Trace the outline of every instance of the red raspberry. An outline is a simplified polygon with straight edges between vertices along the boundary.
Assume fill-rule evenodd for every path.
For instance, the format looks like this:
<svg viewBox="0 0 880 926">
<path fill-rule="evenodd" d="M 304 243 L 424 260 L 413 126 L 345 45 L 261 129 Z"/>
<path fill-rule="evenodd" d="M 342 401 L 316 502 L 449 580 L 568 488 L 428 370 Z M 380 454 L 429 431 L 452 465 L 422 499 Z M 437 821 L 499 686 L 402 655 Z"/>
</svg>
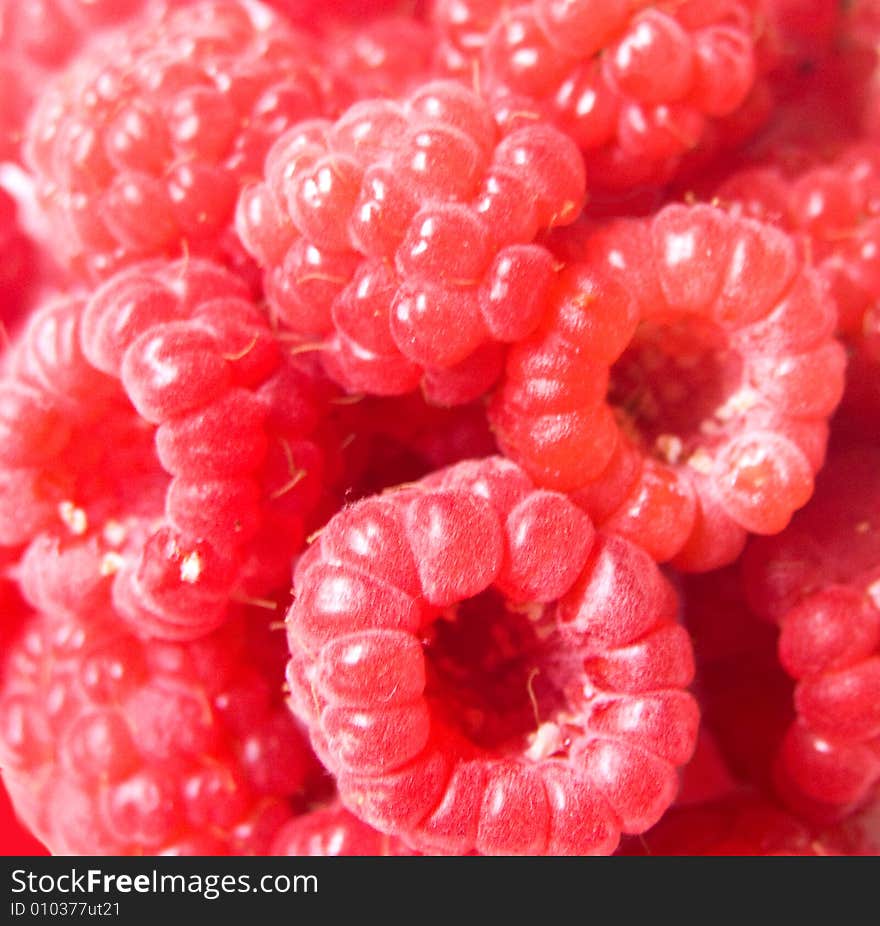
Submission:
<svg viewBox="0 0 880 926">
<path fill-rule="evenodd" d="M 244 181 L 257 174 L 271 142 L 292 122 L 333 110 L 332 78 L 323 71 L 315 39 L 286 26 L 266 8 L 233 0 L 206 0 L 197 4 L 161 10 L 155 17 L 131 22 L 112 40 L 104 40 L 78 59 L 42 94 L 26 132 L 26 158 L 38 181 L 38 192 L 55 232 L 51 248 L 80 274 L 103 277 L 122 264 L 154 256 L 197 253 L 237 261 L 243 257 L 231 228 L 236 196 Z"/>
<path fill-rule="evenodd" d="M 8 359 L 8 372 L 0 387 L 0 542 L 11 546 L 33 542 L 62 561 L 88 549 L 82 581 L 112 582 L 116 606 L 141 632 L 176 639 L 192 638 L 214 628 L 225 618 L 230 595 L 262 596 L 284 578 L 306 533 L 322 492 L 324 453 L 316 432 L 328 387 L 301 358 L 283 357 L 270 329 L 237 277 L 205 261 L 140 264 L 111 278 L 86 301 L 73 299 L 48 305 L 34 314 Z M 39 585 L 47 576 L 36 569 L 33 580 Z"/>
<path fill-rule="evenodd" d="M 45 82 L 87 44 L 107 40 L 107 30 L 128 25 L 152 6 L 145 0 L 0 0 L 0 124 L 0 160 L 17 156 L 24 125 L 35 95 Z M 431 50 L 415 50 L 418 45 L 424 46 L 427 29 L 413 22 L 411 27 L 389 28 L 379 23 L 369 23 L 362 28 L 369 38 L 363 40 L 352 25 L 368 17 L 405 12 L 412 4 L 395 0 L 335 0 L 329 8 L 325 0 L 264 0 L 265 6 L 273 8 L 289 23 L 310 31 L 320 29 L 322 42 L 337 30 L 352 33 L 345 42 L 354 44 L 353 54 L 342 54 L 347 64 L 362 72 L 378 75 L 387 70 L 386 63 L 377 59 L 377 53 L 386 48 L 398 66 L 411 61 L 411 67 L 426 67 Z M 158 9 L 172 9 L 194 4 L 200 0 L 166 0 Z M 395 37 L 406 41 L 406 47 L 392 50 L 385 45 Z"/>
<path fill-rule="evenodd" d="M 613 851 L 622 832 L 639 833 L 655 823 L 678 791 L 676 767 L 687 761 L 695 745 L 698 712 L 686 690 L 693 670 L 688 636 L 676 622 L 677 598 L 647 555 L 624 539 L 595 533 L 588 518 L 561 494 L 535 489 L 522 470 L 499 457 L 457 464 L 397 493 L 359 502 L 333 518 L 298 565 L 294 605 L 289 613 L 291 707 L 307 724 L 320 757 L 335 775 L 342 802 L 366 822 L 425 852 L 500 854 L 601 854 Z"/>
<path fill-rule="evenodd" d="M 272 845 L 270 854 L 278 856 L 316 857 L 339 856 L 410 856 L 416 854 L 400 839 L 382 834 L 360 820 L 337 801 L 326 807 L 309 812 L 289 821 L 279 831 Z"/>
<path fill-rule="evenodd" d="M 784 798 L 800 811 L 820 820 L 845 815 L 876 794 L 880 776 L 880 524 L 880 450 L 859 447 L 836 454 L 820 475 L 815 498 L 780 537 L 752 542 L 744 559 L 745 588 L 756 611 L 780 624 L 779 656 L 785 670 L 795 679 L 794 704 L 796 714 L 777 755 L 777 784 Z"/>
<path fill-rule="evenodd" d="M 625 189 L 641 183 L 665 181 L 683 154 L 699 143 L 708 121 L 734 112 L 744 102 L 755 80 L 756 4 L 747 0 L 687 0 L 673 4 L 604 0 L 514 0 L 434 0 L 431 17 L 441 36 L 440 63 L 449 71 L 470 80 L 472 73 L 491 97 L 509 98 L 512 112 L 535 110 L 571 135 L 586 154 L 589 173 L 594 186 Z"/>
<path fill-rule="evenodd" d="M 315 767 L 312 755 L 280 699 L 281 655 L 257 612 L 243 612 L 218 632 L 192 644 L 144 642 L 129 634 L 110 609 L 81 616 L 41 614 L 11 653 L 8 671 L 0 688 L 0 754 L 6 783 L 18 813 L 54 854 L 265 854 L 278 829 L 296 812 Z"/>
<path fill-rule="evenodd" d="M 385 395 L 404 394 L 422 384 L 425 394 L 440 405 L 468 402 L 485 392 L 501 369 L 501 344 L 525 337 L 539 322 L 554 266 L 549 251 L 530 243 L 539 230 L 572 221 L 580 210 L 585 184 L 581 157 L 571 142 L 546 124 L 531 124 L 502 137 L 486 102 L 458 84 L 441 82 L 422 85 L 401 104 L 386 99 L 359 102 L 334 123 L 316 120 L 301 124 L 279 138 L 266 159 L 266 181 L 242 191 L 236 224 L 245 246 L 265 270 L 265 288 L 272 310 L 299 339 L 319 343 L 328 372 L 351 391 Z"/>
<path fill-rule="evenodd" d="M 878 847 L 864 834 L 839 828 L 818 832 L 759 797 L 745 793 L 734 797 L 690 808 L 674 809 L 653 829 L 641 837 L 641 847 L 634 841 L 628 854 L 670 856 L 815 856 L 875 855 Z"/>
<path fill-rule="evenodd" d="M 746 168 L 726 181 L 718 190 L 719 198 L 750 215 L 770 221 L 798 235 L 816 267 L 826 289 L 834 297 L 839 311 L 839 331 L 851 351 L 847 404 L 863 413 L 880 411 L 880 313 L 877 309 L 880 287 L 880 145 L 869 143 L 848 144 L 825 160 L 813 145 L 808 149 L 784 149 L 775 165 Z M 787 161 L 798 166 L 787 170 Z"/>
<path fill-rule="evenodd" d="M 537 334 L 510 349 L 504 379 L 489 409 L 499 446 L 543 486 L 572 492 L 599 525 L 643 545 L 658 561 L 671 560 L 685 570 L 706 570 L 736 559 L 749 532 L 776 533 L 811 496 L 814 472 L 821 466 L 827 437 L 827 420 L 842 394 L 845 355 L 833 338 L 835 307 L 788 237 L 771 226 L 727 215 L 709 206 L 670 205 L 651 218 L 610 223 L 584 241 L 581 259 L 559 273 L 550 298 L 550 310 Z"/>
</svg>

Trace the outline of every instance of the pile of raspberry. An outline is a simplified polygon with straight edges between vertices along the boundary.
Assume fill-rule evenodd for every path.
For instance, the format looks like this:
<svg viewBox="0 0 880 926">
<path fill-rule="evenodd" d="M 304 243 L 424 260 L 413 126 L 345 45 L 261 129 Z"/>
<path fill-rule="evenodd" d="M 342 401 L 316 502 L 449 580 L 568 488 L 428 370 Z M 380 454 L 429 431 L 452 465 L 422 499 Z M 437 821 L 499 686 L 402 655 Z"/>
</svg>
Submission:
<svg viewBox="0 0 880 926">
<path fill-rule="evenodd" d="M 880 43 L 879 0 L 344 0 L 46 0 L 39 4 L 0 3 L 0 851 L 76 855 L 880 855 Z"/>
</svg>

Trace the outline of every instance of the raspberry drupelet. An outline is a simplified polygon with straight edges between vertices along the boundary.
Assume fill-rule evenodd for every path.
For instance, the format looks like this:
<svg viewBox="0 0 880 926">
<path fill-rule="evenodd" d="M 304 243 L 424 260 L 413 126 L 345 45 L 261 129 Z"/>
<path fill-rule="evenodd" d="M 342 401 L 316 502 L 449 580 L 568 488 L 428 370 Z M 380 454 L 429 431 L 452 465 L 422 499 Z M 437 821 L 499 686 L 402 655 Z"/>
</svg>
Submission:
<svg viewBox="0 0 880 926">
<path fill-rule="evenodd" d="M 115 616 L 108 596 L 79 615 L 63 610 L 38 615 L 11 651 L 0 689 L 0 764 L 17 813 L 54 854 L 266 854 L 279 828 L 301 809 L 316 771 L 315 759 L 281 699 L 284 641 L 268 631 L 263 611 L 241 609 L 222 629 L 196 642 L 181 644 L 139 640 Z"/>
<path fill-rule="evenodd" d="M 327 67 L 340 75 L 340 79 L 347 82 L 352 99 L 361 100 L 377 97 L 400 95 L 426 81 L 433 72 L 433 51 L 435 39 L 433 32 L 427 24 L 403 15 L 388 15 L 369 22 L 347 21 L 322 30 L 320 36 Z"/>
<path fill-rule="evenodd" d="M 826 152 L 813 146 L 781 146 L 769 159 L 770 163 L 745 168 L 727 179 L 717 190 L 719 201 L 744 214 L 777 224 L 797 236 L 838 308 L 838 331 L 850 351 L 846 405 L 863 415 L 880 413 L 880 312 L 877 307 L 880 290 L 880 144 L 868 141 L 844 143 L 829 141 Z"/>
<path fill-rule="evenodd" d="M 419 86 L 401 102 L 381 98 L 357 103 L 336 121 L 308 120 L 280 137 L 266 158 L 265 181 L 242 191 L 236 224 L 243 243 L 264 270 L 264 286 L 272 310 L 304 348 L 318 346 L 328 372 L 350 391 L 382 395 L 404 394 L 418 388 L 439 405 L 470 402 L 488 389 L 500 371 L 503 344 L 525 337 L 539 323 L 555 264 L 548 250 L 531 243 L 539 231 L 575 220 L 586 192 L 582 158 L 571 141 L 546 123 L 529 124 L 503 135 L 484 99 L 454 82 L 434 82 Z"/>
<path fill-rule="evenodd" d="M 286 127 L 302 119 L 335 111 L 334 77 L 323 68 L 316 38 L 290 28 L 270 10 L 256 3 L 233 0 L 206 0 L 161 10 L 129 22 L 120 32 L 84 51 L 42 92 L 28 125 L 24 147 L 26 159 L 37 180 L 37 192 L 55 232 L 49 245 L 79 275 L 102 278 L 123 264 L 150 257 L 195 254 L 224 258 L 232 265 L 245 260 L 232 229 L 235 201 L 240 185 L 258 175 L 270 144 Z"/>
<path fill-rule="evenodd" d="M 487 95 L 505 102 L 511 113 L 533 110 L 563 129 L 585 152 L 592 185 L 618 190 L 667 180 L 683 155 L 698 144 L 712 120 L 732 114 L 744 103 L 756 79 L 757 4 L 751 0 L 686 0 L 672 4 L 625 0 L 514 0 L 435 0 L 430 15 L 440 36 L 439 63 L 447 71 L 477 83 Z"/>
<path fill-rule="evenodd" d="M 200 0 L 37 0 L 0 0 L 0 161 L 18 158 L 28 114 L 43 85 L 87 46 L 109 40 L 113 30 L 132 27 L 142 17 L 198 4 Z M 336 0 L 329 8 L 325 0 L 265 0 L 264 6 L 272 8 L 277 15 L 273 29 L 294 26 L 309 34 L 309 40 L 315 47 L 333 42 L 346 46 L 328 66 L 353 78 L 359 95 L 377 86 L 387 86 L 416 71 L 427 72 L 431 62 L 432 46 L 430 28 L 404 15 L 411 4 L 389 0 Z M 234 0 L 266 20 L 265 12 L 251 0 Z"/>
<path fill-rule="evenodd" d="M 322 496 L 327 457 L 320 418 L 333 389 L 306 358 L 284 356 L 266 321 L 236 276 L 209 262 L 188 261 L 139 264 L 109 279 L 87 299 L 69 298 L 38 309 L 6 357 L 6 374 L 0 385 L 0 544 L 31 547 L 35 581 L 51 582 L 52 571 L 80 576 L 82 582 L 112 583 L 116 608 L 141 633 L 188 640 L 212 629 L 224 620 L 231 596 L 259 597 L 288 578 L 291 559 L 299 550 Z"/>
<path fill-rule="evenodd" d="M 613 221 L 578 239 L 579 258 L 560 271 L 549 297 L 550 309 L 537 333 L 509 349 L 504 377 L 490 404 L 490 416 L 500 448 L 543 486 L 572 493 L 598 525 L 639 543 L 656 558 L 689 570 L 707 570 L 735 560 L 749 533 L 778 533 L 811 495 L 814 474 L 823 463 L 829 419 L 843 392 L 845 354 L 834 338 L 835 306 L 786 234 L 769 225 L 729 215 L 713 206 L 672 204 L 649 218 Z"/>
<path fill-rule="evenodd" d="M 692 807 L 671 810 L 655 828 L 631 843 L 626 854 L 634 855 L 683 856 L 839 856 L 876 855 L 878 845 L 869 835 L 854 828 L 850 830 L 839 827 L 816 830 L 755 794 L 746 792 L 720 800 Z"/>
<path fill-rule="evenodd" d="M 41 0 L 23 3 L 19 0 L 0 0 L 0 122 L 0 161 L 17 158 L 27 115 L 35 95 L 51 73 L 60 68 L 91 38 L 100 32 L 117 27 L 141 11 L 145 5 L 145 0 Z"/>
<path fill-rule="evenodd" d="M 277 856 L 306 857 L 372 856 L 411 856 L 417 854 L 401 840 L 379 832 L 362 821 L 349 811 L 337 800 L 326 807 L 316 809 L 292 819 L 281 828 L 272 844 L 270 854 Z"/>
<path fill-rule="evenodd" d="M 696 738 L 699 710 L 686 689 L 694 670 L 689 639 L 677 622 L 677 597 L 648 555 L 624 539 L 595 532 L 588 517 L 561 494 L 536 489 L 523 471 L 509 460 L 493 457 L 440 470 L 420 482 L 348 507 L 330 521 L 298 564 L 289 625 L 291 707 L 307 724 L 318 755 L 335 776 L 342 803 L 362 820 L 423 852 L 501 854 L 610 854 L 622 833 L 641 833 L 658 820 L 679 789 L 677 769 L 690 758 Z"/>
<path fill-rule="evenodd" d="M 757 79 L 744 102 L 730 115 L 707 122 L 699 144 L 681 159 L 675 182 L 703 182 L 706 172 L 729 171 L 747 146 L 765 143 L 767 136 L 793 130 L 800 133 L 810 145 L 822 144 L 820 140 L 845 130 L 854 131 L 858 123 L 860 89 L 870 65 L 867 55 L 859 49 L 855 55 L 842 39 L 845 21 L 844 5 L 835 0 L 762 0 L 755 31 Z"/>
<path fill-rule="evenodd" d="M 845 816 L 875 796 L 880 778 L 880 450 L 862 447 L 837 452 L 819 476 L 815 498 L 779 537 L 753 540 L 746 552 L 743 564 L 745 590 L 755 611 L 780 625 L 779 659 L 796 684 L 793 699 L 796 714 L 776 755 L 776 784 L 783 798 L 798 811 L 819 820 Z"/>
</svg>

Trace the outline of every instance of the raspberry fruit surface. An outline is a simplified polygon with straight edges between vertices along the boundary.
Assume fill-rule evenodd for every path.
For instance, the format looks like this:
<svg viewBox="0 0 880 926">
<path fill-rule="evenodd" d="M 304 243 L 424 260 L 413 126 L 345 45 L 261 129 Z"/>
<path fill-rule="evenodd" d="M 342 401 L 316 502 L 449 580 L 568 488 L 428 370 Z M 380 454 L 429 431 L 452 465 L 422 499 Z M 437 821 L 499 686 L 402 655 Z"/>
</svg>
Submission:
<svg viewBox="0 0 880 926">
<path fill-rule="evenodd" d="M 333 110 L 333 76 L 322 67 L 315 38 L 290 28 L 265 7 L 228 0 L 205 0 L 199 3 L 163 9 L 156 15 L 130 22 L 121 32 L 85 51 L 41 95 L 26 132 L 25 157 L 37 180 L 37 191 L 54 232 L 50 244 L 57 255 L 82 276 L 104 277 L 123 264 L 150 257 L 195 254 L 222 256 L 232 265 L 245 259 L 231 228 L 238 188 L 250 177 L 258 174 L 269 146 L 288 124 Z"/>
<path fill-rule="evenodd" d="M 0 754 L 4 779 L 18 814 L 54 854 L 265 854 L 278 829 L 298 811 L 314 770 L 314 758 L 280 698 L 281 652 L 270 637 L 262 615 L 242 611 L 219 632 L 187 645 L 140 640 L 125 630 L 106 598 L 101 609 L 78 614 L 56 612 L 38 615 L 10 653 L 0 691 Z"/>
<path fill-rule="evenodd" d="M 0 829 L 21 822 L 55 854 L 469 855 L 644 854 L 860 855 L 880 853 L 880 388 L 880 1 L 850 0 L 0 0 Z"/>
<path fill-rule="evenodd" d="M 779 657 L 784 668 L 796 681 L 793 699 L 796 715 L 777 753 L 776 778 L 782 796 L 798 811 L 820 820 L 845 815 L 873 798 L 880 780 L 880 503 L 880 450 L 860 448 L 836 454 L 819 477 L 816 497 L 779 537 L 754 541 L 747 550 L 743 565 L 746 590 L 754 609 L 780 626 Z"/>
<path fill-rule="evenodd" d="M 810 499 L 814 474 L 823 463 L 829 419 L 843 392 L 845 353 L 832 336 L 836 321 L 835 306 L 788 236 L 769 225 L 730 215 L 708 205 L 670 205 L 650 218 L 614 221 L 581 238 L 582 256 L 560 272 L 550 294 L 550 309 L 536 335 L 510 348 L 503 380 L 492 401 L 490 416 L 500 448 L 542 485 L 573 493 L 600 526 L 640 543 L 659 561 L 670 560 L 684 569 L 705 570 L 731 562 L 739 555 L 748 532 L 771 534 L 784 529 L 794 511 Z"/>
<path fill-rule="evenodd" d="M 499 99 L 511 112 L 536 111 L 570 135 L 585 152 L 591 181 L 598 187 L 621 189 L 668 180 L 683 155 L 699 143 L 710 120 L 729 115 L 744 103 L 756 78 L 755 39 L 758 29 L 754 3 L 731 0 L 710 3 L 694 0 L 674 4 L 591 0 L 520 0 L 511 4 L 497 0 L 434 0 L 431 19 L 442 38 L 439 53 L 440 64 L 453 74 L 478 81 L 484 92 Z"/>
<path fill-rule="evenodd" d="M 322 31 L 321 42 L 328 68 L 340 76 L 353 99 L 363 100 L 372 98 L 399 95 L 427 80 L 432 73 L 432 61 L 434 36 L 428 25 L 403 15 L 389 15 L 370 21 L 347 21 Z"/>
<path fill-rule="evenodd" d="M 539 322 L 554 269 L 549 251 L 531 243 L 538 231 L 574 220 L 586 191 L 582 159 L 573 143 L 553 127 L 537 122 L 502 134 L 486 101 L 457 83 L 438 82 L 422 85 L 399 103 L 389 99 L 359 101 L 336 121 L 308 120 L 281 136 L 266 158 L 266 180 L 242 191 L 236 224 L 243 243 L 264 270 L 265 291 L 274 313 L 299 341 L 319 347 L 326 368 L 347 390 L 382 395 L 400 395 L 422 386 L 425 395 L 443 406 L 469 402 L 487 390 L 501 370 L 502 344 L 524 338 Z"/>
<path fill-rule="evenodd" d="M 146 0 L 40 0 L 36 2 L 22 2 L 18 0 L 0 0 L 0 121 L 0 161 L 17 157 L 28 112 L 36 95 L 51 73 L 65 64 L 90 36 L 119 25 L 142 10 Z"/>
<path fill-rule="evenodd" d="M 762 798 L 746 793 L 690 808 L 673 809 L 655 828 L 641 837 L 641 845 L 634 843 L 630 854 L 672 856 L 844 856 L 876 854 L 877 848 L 865 834 L 840 828 L 816 831 Z"/>
<path fill-rule="evenodd" d="M 823 283 L 838 307 L 838 330 L 850 351 L 847 403 L 863 414 L 880 412 L 880 312 L 876 309 L 880 291 L 880 145 L 869 142 L 854 142 L 826 155 L 802 146 L 777 152 L 774 163 L 747 168 L 727 179 L 717 191 L 718 198 L 747 214 L 776 224 L 801 238 L 801 246 L 809 253 Z"/>
<path fill-rule="evenodd" d="M 688 760 L 695 745 L 698 711 L 686 688 L 693 671 L 688 637 L 676 621 L 677 598 L 648 556 L 624 539 L 595 533 L 587 516 L 560 494 L 535 489 L 522 470 L 497 456 L 441 470 L 414 486 L 354 505 L 333 518 L 297 566 L 294 603 L 289 613 L 291 707 L 307 724 L 318 755 L 336 777 L 342 802 L 363 820 L 422 851 L 493 854 L 602 854 L 614 851 L 621 832 L 641 832 L 658 820 L 678 789 L 677 767 Z"/>
<path fill-rule="evenodd" d="M 58 563 L 59 580 L 112 584 L 117 608 L 140 632 L 175 639 L 194 638 L 216 627 L 225 617 L 231 595 L 259 597 L 284 580 L 309 528 L 323 491 L 326 456 L 318 430 L 329 387 L 303 358 L 285 356 L 240 279 L 212 263 L 193 260 L 137 265 L 108 280 L 86 300 L 68 298 L 39 309 L 8 354 L 6 375 L 0 385 L 0 418 L 4 441 L 0 457 L 0 542 L 13 547 L 32 543 L 35 559 L 33 582 L 52 581 L 48 561 Z M 84 562 L 67 570 L 62 564 L 80 557 Z"/>
<path fill-rule="evenodd" d="M 47 82 L 85 48 L 113 42 L 113 31 L 132 29 L 146 16 L 154 20 L 165 11 L 196 5 L 205 0 L 43 0 L 24 2 L 19 0 L 0 0 L 0 160 L 18 158 L 29 111 Z M 323 0 L 264 0 L 262 7 L 251 0 L 234 0 L 234 4 L 251 11 L 265 25 L 269 7 L 277 14 L 271 27 L 277 31 L 293 27 L 302 30 L 301 39 L 330 49 L 331 53 L 322 66 L 351 78 L 359 96 L 369 96 L 383 88 L 401 89 L 405 75 L 427 72 L 431 63 L 433 39 L 427 27 L 404 14 L 408 4 L 389 0 L 337 0 L 330 6 Z M 244 82 L 251 79 L 246 73 L 238 78 Z"/>
<path fill-rule="evenodd" d="M 271 855 L 300 857 L 361 856 L 410 856 L 416 854 L 400 839 L 382 834 L 357 818 L 337 801 L 327 807 L 314 810 L 290 820 L 277 833 L 271 848 Z"/>
</svg>

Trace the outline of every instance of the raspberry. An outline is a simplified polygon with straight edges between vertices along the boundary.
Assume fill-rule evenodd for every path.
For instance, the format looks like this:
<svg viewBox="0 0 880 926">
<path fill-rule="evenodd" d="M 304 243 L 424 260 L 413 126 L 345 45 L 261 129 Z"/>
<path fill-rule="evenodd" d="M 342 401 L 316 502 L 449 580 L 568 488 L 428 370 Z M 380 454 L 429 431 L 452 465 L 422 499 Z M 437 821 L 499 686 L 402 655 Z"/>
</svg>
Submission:
<svg viewBox="0 0 880 926">
<path fill-rule="evenodd" d="M 106 42 L 109 29 L 127 27 L 151 7 L 145 0 L 43 0 L 23 4 L 19 0 L 0 0 L 0 156 L 0 160 L 17 156 L 24 125 L 36 91 L 87 44 L 98 45 L 97 35 Z M 426 28 L 416 23 L 389 15 L 389 20 L 400 23 L 400 27 L 388 26 L 382 20 L 355 27 L 363 18 L 393 13 L 404 5 L 391 0 L 335 0 L 330 10 L 324 0 L 264 0 L 264 6 L 274 8 L 287 23 L 312 32 L 317 28 L 322 44 L 331 41 L 355 46 L 341 54 L 338 69 L 343 74 L 348 67 L 363 75 L 371 74 L 384 79 L 414 68 L 426 69 L 430 58 Z M 193 5 L 198 0 L 174 0 L 161 6 L 172 8 Z M 357 81 L 360 95 L 368 95 L 369 85 Z M 394 41 L 401 41 L 406 47 L 391 48 Z M 392 68 L 383 57 L 394 61 Z"/>
<path fill-rule="evenodd" d="M 504 378 L 491 403 L 490 416 L 500 447 L 545 487 L 571 492 L 599 524 L 642 545 L 659 561 L 670 560 L 683 569 L 705 571 L 736 559 L 749 532 L 775 534 L 810 497 L 815 471 L 821 466 L 827 437 L 827 420 L 843 393 L 844 351 L 832 338 L 836 312 L 815 274 L 797 254 L 791 239 L 771 226 L 729 215 L 709 206 L 670 205 L 649 219 L 618 221 L 602 227 L 584 241 L 581 259 L 560 272 L 550 295 L 550 309 L 538 333 L 510 349 Z"/>
<path fill-rule="evenodd" d="M 780 165 L 748 167 L 727 180 L 718 190 L 718 197 L 746 213 L 774 223 L 799 236 L 815 264 L 824 286 L 835 299 L 839 312 L 839 331 L 851 351 L 847 404 L 861 413 L 880 410 L 880 317 L 875 306 L 880 295 L 880 264 L 876 255 L 880 238 L 880 207 L 876 193 L 880 190 L 880 145 L 865 142 L 846 145 L 825 160 L 811 149 L 785 150 Z M 799 165 L 792 171 L 787 168 L 786 159 Z"/>
<path fill-rule="evenodd" d="M 684 690 L 693 673 L 689 640 L 676 621 L 676 597 L 648 556 L 624 539 L 595 533 L 588 518 L 561 494 L 534 489 L 524 472 L 509 461 L 494 457 L 457 464 L 399 492 L 359 502 L 333 518 L 297 567 L 295 601 L 289 613 L 291 707 L 306 722 L 319 755 L 336 777 L 342 803 L 366 822 L 422 851 L 461 854 L 599 854 L 613 852 L 621 832 L 641 832 L 656 822 L 678 791 L 676 767 L 687 761 L 694 747 L 698 717 L 695 701 Z"/>
<path fill-rule="evenodd" d="M 110 609 L 81 616 L 41 614 L 11 653 L 8 671 L 0 688 L 0 747 L 5 781 L 18 814 L 54 854 L 265 854 L 278 829 L 297 812 L 314 769 L 314 759 L 276 692 L 280 686 L 279 653 L 257 613 L 243 611 L 218 632 L 192 644 L 144 642 L 129 634 Z"/>
<path fill-rule="evenodd" d="M 400 103 L 385 99 L 359 102 L 334 123 L 316 120 L 303 123 L 281 136 L 266 157 L 265 181 L 242 191 L 236 225 L 245 246 L 265 271 L 265 291 L 275 315 L 307 345 L 319 346 L 328 372 L 350 391 L 392 396 L 407 393 L 421 384 L 427 397 L 440 404 L 468 403 L 486 391 L 501 370 L 502 344 L 525 337 L 539 322 L 554 266 L 548 250 L 530 243 L 539 230 L 573 221 L 581 206 L 585 185 L 582 160 L 572 142 L 545 124 L 529 124 L 502 137 L 486 101 L 456 83 L 441 82 L 422 85 Z"/>
<path fill-rule="evenodd" d="M 674 809 L 650 832 L 641 837 L 642 845 L 633 844 L 633 851 L 627 854 L 672 856 L 825 856 L 874 855 L 877 850 L 867 835 L 838 828 L 822 832 L 813 831 L 805 824 L 755 795 L 745 794 L 691 808 Z"/>
<path fill-rule="evenodd" d="M 382 834 L 361 821 L 337 801 L 326 807 L 312 811 L 290 820 L 278 832 L 271 848 L 271 854 L 276 856 L 313 857 L 338 856 L 408 856 L 416 854 L 405 845 L 402 840 Z"/>
<path fill-rule="evenodd" d="M 244 260 L 231 228 L 237 191 L 247 178 L 256 175 L 271 141 L 294 121 L 333 110 L 333 78 L 322 70 L 314 38 L 288 27 L 267 9 L 233 0 L 206 0 L 195 5 L 161 10 L 155 17 L 130 22 L 113 41 L 105 40 L 74 61 L 41 96 L 26 133 L 25 154 L 38 182 L 38 195 L 56 232 L 50 244 L 56 254 L 81 275 L 103 278 L 121 265 L 149 257 L 195 254 L 222 256 L 231 264 Z"/>
<path fill-rule="evenodd" d="M 585 152 L 591 182 L 597 187 L 625 189 L 644 183 L 665 182 L 684 153 L 698 144 L 711 120 L 731 114 L 744 102 L 754 82 L 756 18 L 753 3 L 732 1 L 665 4 L 573 0 L 562 4 L 553 0 L 435 0 L 431 16 L 442 39 L 439 54 L 441 67 L 468 79 L 474 72 L 489 95 L 509 102 L 511 112 L 535 111 L 565 130 Z"/>
<path fill-rule="evenodd" d="M 323 490 L 323 450 L 316 431 L 328 388 L 303 359 L 283 356 L 266 322 L 237 277 L 207 262 L 190 261 L 138 265 L 111 278 L 86 301 L 74 298 L 47 305 L 34 315 L 11 352 L 8 374 L 0 387 L 0 423 L 5 438 L 0 460 L 0 541 L 10 546 L 31 543 L 62 560 L 86 549 L 83 579 L 112 584 L 116 608 L 142 632 L 177 639 L 194 638 L 225 620 L 230 595 L 260 597 L 282 580 L 307 531 Z M 37 568 L 33 580 L 39 584 L 47 576 Z"/>
<path fill-rule="evenodd" d="M 743 566 L 747 592 L 755 610 L 780 626 L 779 659 L 796 684 L 793 699 L 796 715 L 777 754 L 777 784 L 784 798 L 802 813 L 818 819 L 834 818 L 851 812 L 874 796 L 880 777 L 880 611 L 880 478 L 880 452 L 872 448 L 850 448 L 835 455 L 820 475 L 815 498 L 780 537 L 754 542 L 747 550 Z"/>
</svg>

